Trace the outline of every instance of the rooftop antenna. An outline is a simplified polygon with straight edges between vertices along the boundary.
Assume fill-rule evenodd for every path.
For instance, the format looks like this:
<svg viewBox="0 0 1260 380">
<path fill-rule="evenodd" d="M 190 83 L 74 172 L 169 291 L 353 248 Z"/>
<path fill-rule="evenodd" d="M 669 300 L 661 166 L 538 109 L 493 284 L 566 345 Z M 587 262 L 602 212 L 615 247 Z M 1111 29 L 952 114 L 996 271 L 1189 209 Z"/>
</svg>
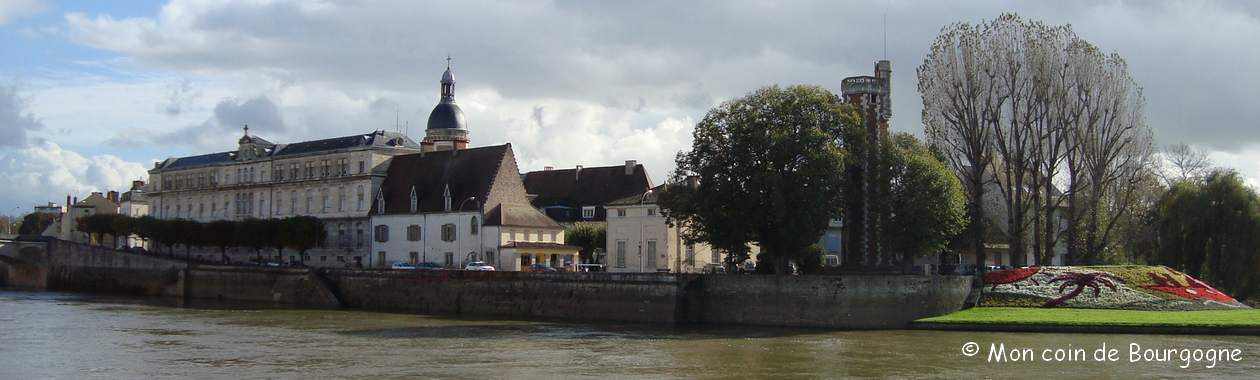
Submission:
<svg viewBox="0 0 1260 380">
<path fill-rule="evenodd" d="M 396 103 L 395 118 L 395 123 L 394 128 L 395 126 L 395 132 L 399 132 L 399 111 L 398 106 Z"/>
<path fill-rule="evenodd" d="M 888 59 L 887 52 L 887 10 L 883 15 L 883 59 L 886 60 Z"/>
</svg>

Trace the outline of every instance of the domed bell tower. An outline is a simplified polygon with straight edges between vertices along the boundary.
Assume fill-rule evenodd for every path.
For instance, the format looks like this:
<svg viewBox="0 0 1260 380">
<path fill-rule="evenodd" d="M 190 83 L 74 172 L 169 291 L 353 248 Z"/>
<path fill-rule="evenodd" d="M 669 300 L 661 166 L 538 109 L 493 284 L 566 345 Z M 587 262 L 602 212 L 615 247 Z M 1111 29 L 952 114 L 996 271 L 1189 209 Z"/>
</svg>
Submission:
<svg viewBox="0 0 1260 380">
<path fill-rule="evenodd" d="M 465 149 L 469 141 L 467 126 L 464 114 L 455 101 L 454 94 L 454 88 L 455 82 L 450 64 L 451 58 L 447 56 L 447 69 L 443 74 L 440 84 L 441 95 L 439 104 L 435 106 L 429 117 L 426 130 L 426 135 L 421 144 L 424 152 Z"/>
</svg>

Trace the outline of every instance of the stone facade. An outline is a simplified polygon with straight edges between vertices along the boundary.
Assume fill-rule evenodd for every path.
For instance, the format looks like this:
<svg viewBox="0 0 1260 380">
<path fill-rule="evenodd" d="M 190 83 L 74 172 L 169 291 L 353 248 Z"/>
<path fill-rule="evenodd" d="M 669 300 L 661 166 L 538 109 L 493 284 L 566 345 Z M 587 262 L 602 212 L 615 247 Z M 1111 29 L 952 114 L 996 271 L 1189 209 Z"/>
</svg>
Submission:
<svg viewBox="0 0 1260 380">
<path fill-rule="evenodd" d="M 318 265 L 338 266 L 358 260 L 363 261 L 368 252 L 368 218 L 372 195 L 378 190 L 390 157 L 419 151 L 419 145 L 404 135 L 392 132 L 378 131 L 357 135 L 287 144 L 275 144 L 248 134 L 247 128 L 237 150 L 200 156 L 173 158 L 160 162 L 151 171 L 146 193 L 152 215 L 160 219 L 187 219 L 205 222 L 216 220 L 241 220 L 249 218 L 280 218 L 299 215 L 316 217 L 325 221 L 329 239 L 322 247 L 308 251 L 308 255 L 326 257 Z M 331 262 L 326 259 L 330 256 L 336 259 Z"/>
</svg>

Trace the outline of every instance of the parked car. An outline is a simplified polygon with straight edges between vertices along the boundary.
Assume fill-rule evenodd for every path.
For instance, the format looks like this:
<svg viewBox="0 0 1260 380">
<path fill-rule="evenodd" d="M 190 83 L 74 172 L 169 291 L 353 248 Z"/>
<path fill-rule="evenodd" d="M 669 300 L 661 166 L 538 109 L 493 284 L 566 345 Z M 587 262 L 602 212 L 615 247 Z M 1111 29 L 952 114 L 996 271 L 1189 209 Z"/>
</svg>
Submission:
<svg viewBox="0 0 1260 380">
<path fill-rule="evenodd" d="M 482 261 L 474 261 L 466 264 L 465 270 L 474 271 L 495 271 L 494 267 L 489 265 Z"/>
<path fill-rule="evenodd" d="M 396 262 L 391 265 L 391 269 L 408 270 L 414 270 L 418 268 L 415 265 L 407 263 L 401 262 Z"/>
<path fill-rule="evenodd" d="M 441 270 L 444 268 L 440 265 L 435 263 L 427 262 L 423 262 L 425 263 L 420 263 L 415 266 L 416 269 L 439 270 Z"/>
<path fill-rule="evenodd" d="M 526 268 L 525 272 L 559 272 L 555 268 L 548 266 L 544 264 L 533 264 Z"/>
<path fill-rule="evenodd" d="M 576 269 L 580 272 L 603 272 L 606 270 L 603 264 L 578 264 Z"/>
</svg>

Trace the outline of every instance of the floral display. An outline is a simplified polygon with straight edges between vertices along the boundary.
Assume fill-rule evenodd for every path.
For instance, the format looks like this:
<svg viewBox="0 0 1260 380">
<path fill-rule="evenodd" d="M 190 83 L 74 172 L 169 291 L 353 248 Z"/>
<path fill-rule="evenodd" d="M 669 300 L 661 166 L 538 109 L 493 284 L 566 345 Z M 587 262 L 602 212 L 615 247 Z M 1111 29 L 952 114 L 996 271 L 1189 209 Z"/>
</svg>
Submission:
<svg viewBox="0 0 1260 380">
<path fill-rule="evenodd" d="M 978 306 L 1029 307 L 1052 307 L 1151 310 L 1192 310 L 1247 308 L 1247 306 L 1191 276 L 1163 266 L 1103 266 L 1071 267 L 1063 266 L 1045 267 L 1033 266 L 988 272 L 983 276 L 984 290 Z"/>
</svg>

